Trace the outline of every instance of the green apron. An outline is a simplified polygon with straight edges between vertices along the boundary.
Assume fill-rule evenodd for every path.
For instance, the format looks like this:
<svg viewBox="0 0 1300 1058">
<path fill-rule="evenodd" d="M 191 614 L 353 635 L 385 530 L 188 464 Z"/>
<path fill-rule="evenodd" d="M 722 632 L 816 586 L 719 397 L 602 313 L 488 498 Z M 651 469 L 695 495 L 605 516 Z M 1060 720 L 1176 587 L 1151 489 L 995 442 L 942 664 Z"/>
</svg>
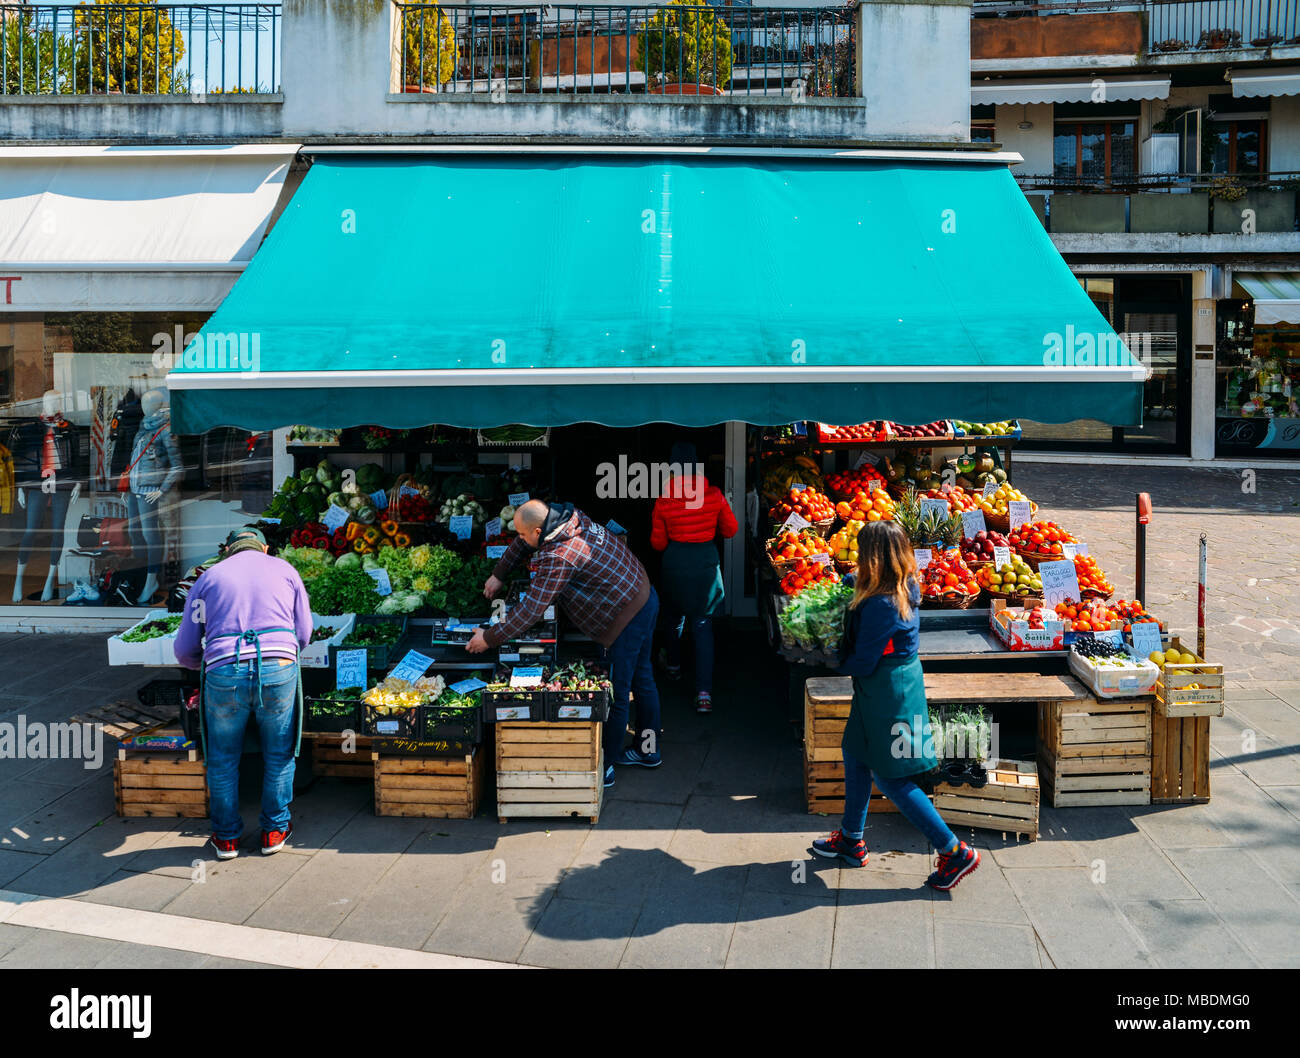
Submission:
<svg viewBox="0 0 1300 1058">
<path fill-rule="evenodd" d="M 257 684 L 257 708 L 262 706 L 261 670 L 262 660 L 260 635 L 275 632 L 288 632 L 295 636 L 295 663 L 297 667 L 297 702 L 296 706 L 297 726 L 294 757 L 299 755 L 303 726 L 304 698 L 300 658 L 300 652 L 297 647 L 297 630 L 292 628 L 272 628 L 260 630 L 249 630 L 242 633 L 226 633 L 212 638 L 237 638 L 236 649 L 231 664 L 240 663 L 240 644 L 251 644 L 255 649 L 255 660 Z M 205 716 L 206 662 L 204 657 L 200 667 L 200 688 L 199 715 L 201 744 L 203 755 L 206 761 L 206 720 Z"/>
<path fill-rule="evenodd" d="M 844 752 L 867 764 L 873 772 L 886 778 L 898 778 L 927 772 L 937 767 L 921 666 L 917 655 L 901 657 L 892 654 L 883 656 L 875 672 L 869 677 L 853 676 L 854 694 L 841 745 Z M 894 727 L 900 724 L 905 726 L 901 735 Z"/>
<path fill-rule="evenodd" d="M 665 613 L 684 616 L 691 620 L 715 615 L 720 609 L 725 597 L 717 547 L 713 541 L 699 542 L 670 541 L 663 554 L 660 594 L 663 600 Z"/>
</svg>

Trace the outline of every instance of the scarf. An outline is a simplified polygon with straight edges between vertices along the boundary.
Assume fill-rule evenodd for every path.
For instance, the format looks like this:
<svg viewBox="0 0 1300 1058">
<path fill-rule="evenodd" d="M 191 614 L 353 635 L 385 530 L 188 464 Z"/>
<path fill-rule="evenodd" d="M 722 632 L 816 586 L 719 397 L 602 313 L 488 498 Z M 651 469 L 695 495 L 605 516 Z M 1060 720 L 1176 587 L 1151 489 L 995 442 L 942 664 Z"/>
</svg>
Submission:
<svg viewBox="0 0 1300 1058">
<path fill-rule="evenodd" d="M 48 477 L 55 476 L 62 467 L 55 436 L 56 427 L 60 426 L 63 420 L 61 415 L 49 416 L 41 415 L 40 420 L 45 426 L 45 431 L 42 443 L 40 474 L 43 479 Z"/>
</svg>

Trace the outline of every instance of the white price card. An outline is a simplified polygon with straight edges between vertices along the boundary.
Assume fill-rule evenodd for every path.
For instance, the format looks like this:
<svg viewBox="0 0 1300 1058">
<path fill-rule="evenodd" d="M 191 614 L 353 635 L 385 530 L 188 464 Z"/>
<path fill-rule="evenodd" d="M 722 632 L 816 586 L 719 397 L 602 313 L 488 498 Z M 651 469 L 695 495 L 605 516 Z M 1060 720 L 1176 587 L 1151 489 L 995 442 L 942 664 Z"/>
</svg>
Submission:
<svg viewBox="0 0 1300 1058">
<path fill-rule="evenodd" d="M 1075 555 L 1080 556 L 1089 556 L 1088 544 L 1081 542 L 1077 542 L 1071 546 L 1074 548 Z"/>
<path fill-rule="evenodd" d="M 983 512 L 977 509 L 962 512 L 963 535 L 968 539 L 974 538 L 978 533 L 987 529 Z"/>
<path fill-rule="evenodd" d="M 1044 604 L 1048 607 L 1054 607 L 1065 600 L 1078 601 L 1080 594 L 1076 571 L 1072 561 L 1059 560 L 1040 563 L 1038 573 L 1042 583 Z"/>
<path fill-rule="evenodd" d="M 855 470 L 860 469 L 869 463 L 874 467 L 879 466 L 882 457 L 875 454 L 869 451 L 862 451 L 859 456 L 854 465 Z"/>
<path fill-rule="evenodd" d="M 485 548 L 486 557 L 490 559 L 497 560 L 503 557 L 507 550 L 507 546 L 503 545 L 490 545 Z"/>
<path fill-rule="evenodd" d="M 996 568 L 1000 570 L 1005 565 L 1009 565 L 1011 561 L 1011 548 L 1003 546 L 995 546 L 993 549 L 993 561 Z"/>
<path fill-rule="evenodd" d="M 1076 557 L 1077 551 L 1077 545 L 1073 544 L 1065 543 L 1062 546 L 1062 554 L 1064 558 L 1072 560 Z"/>
<path fill-rule="evenodd" d="M 465 540 L 471 537 L 473 529 L 473 517 L 470 515 L 454 515 L 450 517 L 448 525 L 450 530 L 458 539 Z"/>
<path fill-rule="evenodd" d="M 1138 657 L 1145 658 L 1154 652 L 1163 650 L 1162 642 L 1158 624 L 1154 621 L 1130 623 L 1130 631 L 1134 652 Z"/>
<path fill-rule="evenodd" d="M 541 686 L 544 672 L 541 666 L 521 667 L 513 669 L 510 680 L 510 686 L 519 688 Z"/>
<path fill-rule="evenodd" d="M 992 478 L 988 478 L 983 486 L 982 495 L 985 499 L 996 493 L 998 487 L 998 482 Z"/>
<path fill-rule="evenodd" d="M 923 570 L 930 564 L 932 557 L 932 549 L 913 549 L 918 570 Z"/>
<path fill-rule="evenodd" d="M 798 492 L 806 490 L 809 487 L 805 484 L 796 482 L 792 482 L 790 487 L 791 491 Z"/>
<path fill-rule="evenodd" d="M 936 512 L 940 518 L 946 519 L 949 515 L 949 504 L 947 500 L 941 497 L 927 497 L 921 500 L 920 514 L 924 518 L 930 510 Z"/>
<path fill-rule="evenodd" d="M 1014 533 L 1019 526 L 1030 522 L 1032 515 L 1032 506 L 1030 501 L 1011 501 L 1008 505 L 1008 512 L 1010 531 Z"/>
<path fill-rule="evenodd" d="M 809 562 L 814 565 L 829 566 L 831 562 L 831 556 L 825 553 L 819 553 L 809 556 Z"/>
<path fill-rule="evenodd" d="M 389 596 L 392 592 L 392 587 L 388 571 L 385 569 L 373 569 L 365 571 L 376 581 L 376 588 L 380 596 Z"/>
<path fill-rule="evenodd" d="M 331 504 L 320 520 L 330 533 L 342 526 L 348 521 L 350 514 L 348 510 L 335 504 Z"/>
<path fill-rule="evenodd" d="M 413 682 L 420 678 L 433 663 L 433 659 L 411 649 L 388 675 L 392 678 L 405 680 Z"/>
<path fill-rule="evenodd" d="M 500 518 L 494 518 L 486 523 L 485 528 L 485 536 L 489 539 L 500 534 L 502 530 L 502 522 Z"/>
<path fill-rule="evenodd" d="M 336 652 L 336 689 L 364 688 L 366 684 L 368 651 L 364 648 L 356 649 L 340 650 Z"/>
<path fill-rule="evenodd" d="M 797 531 L 802 529 L 808 527 L 811 523 L 797 512 L 792 512 L 780 528 L 780 532 L 789 531 Z"/>
<path fill-rule="evenodd" d="M 471 677 L 450 685 L 448 689 L 457 694 L 465 695 L 481 689 L 487 686 L 484 681 L 476 677 Z"/>
<path fill-rule="evenodd" d="M 529 501 L 530 497 L 530 493 L 526 491 L 522 492 L 508 494 L 508 504 L 516 508 Z"/>
<path fill-rule="evenodd" d="M 1118 629 L 1093 630 L 1093 636 L 1096 640 L 1110 644 L 1117 647 L 1123 646 L 1123 635 L 1122 630 Z"/>
</svg>

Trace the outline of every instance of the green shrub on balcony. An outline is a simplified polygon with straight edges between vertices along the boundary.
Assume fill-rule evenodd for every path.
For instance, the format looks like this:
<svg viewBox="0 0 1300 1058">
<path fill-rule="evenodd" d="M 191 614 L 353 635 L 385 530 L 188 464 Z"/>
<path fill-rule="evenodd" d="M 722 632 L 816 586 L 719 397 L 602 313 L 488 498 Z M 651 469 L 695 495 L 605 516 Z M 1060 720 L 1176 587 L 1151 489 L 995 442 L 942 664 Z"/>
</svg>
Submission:
<svg viewBox="0 0 1300 1058">
<path fill-rule="evenodd" d="M 649 19 L 638 35 L 638 62 L 650 85 L 659 81 L 707 85 L 723 89 L 730 81 L 733 63 L 730 27 L 707 6 L 687 0 L 671 0 Z"/>
<path fill-rule="evenodd" d="M 37 27 L 34 11 L 19 11 L 9 15 L 0 26 L 0 52 L 3 56 L 3 93 L 8 94 L 49 94 L 55 90 L 55 68 L 56 48 L 60 67 L 71 62 L 71 41 L 59 40 L 51 29 Z"/>
<path fill-rule="evenodd" d="M 124 8 L 119 0 L 94 0 L 91 4 L 81 4 L 73 11 L 73 36 L 75 51 L 74 84 L 77 92 L 107 92 L 129 94 L 166 94 L 189 91 L 188 78 L 178 79 L 175 71 L 186 53 L 184 37 L 172 24 L 165 9 Z"/>
<path fill-rule="evenodd" d="M 450 19 L 438 8 L 407 9 L 403 17 L 403 84 L 423 88 L 442 85 L 452 79 L 455 74 L 459 57 L 456 31 Z"/>
</svg>

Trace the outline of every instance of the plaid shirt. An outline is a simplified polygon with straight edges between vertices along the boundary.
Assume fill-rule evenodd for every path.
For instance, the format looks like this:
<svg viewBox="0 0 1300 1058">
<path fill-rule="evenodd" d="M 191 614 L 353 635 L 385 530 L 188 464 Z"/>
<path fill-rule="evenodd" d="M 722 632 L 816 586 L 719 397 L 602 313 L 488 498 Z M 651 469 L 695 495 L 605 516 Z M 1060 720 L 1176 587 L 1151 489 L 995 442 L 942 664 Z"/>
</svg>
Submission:
<svg viewBox="0 0 1300 1058">
<path fill-rule="evenodd" d="M 646 570 L 625 543 L 618 537 L 577 510 L 555 540 L 545 543 L 534 553 L 518 538 L 511 544 L 494 569 L 494 575 L 503 581 L 526 555 L 535 554 L 534 574 L 524 601 L 514 607 L 502 621 L 485 629 L 485 640 L 492 648 L 523 633 L 543 617 L 547 607 L 557 600 L 569 618 L 586 635 L 608 647 L 649 598 L 650 586 Z"/>
</svg>

